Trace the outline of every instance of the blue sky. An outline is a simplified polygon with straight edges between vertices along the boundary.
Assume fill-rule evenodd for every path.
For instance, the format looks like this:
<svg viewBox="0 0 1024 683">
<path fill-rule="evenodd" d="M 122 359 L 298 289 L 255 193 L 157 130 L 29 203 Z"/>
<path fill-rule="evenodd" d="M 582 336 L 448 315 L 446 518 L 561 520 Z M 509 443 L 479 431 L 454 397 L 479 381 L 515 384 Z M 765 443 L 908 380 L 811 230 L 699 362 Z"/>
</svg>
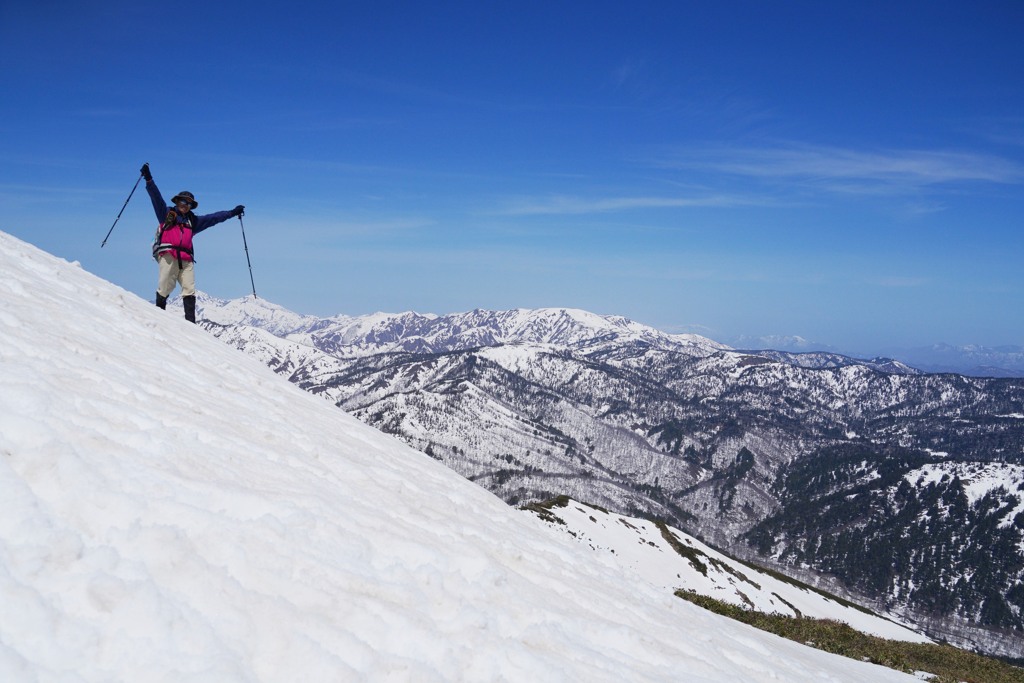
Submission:
<svg viewBox="0 0 1024 683">
<path fill-rule="evenodd" d="M 141 184 L 104 249 L 100 244 L 147 160 L 165 196 L 189 188 L 200 202 L 199 213 L 246 204 L 245 228 L 258 295 L 296 311 L 324 315 L 411 310 L 444 313 L 480 308 L 566 306 L 625 316 L 673 332 L 693 331 L 729 343 L 741 335 L 798 335 L 852 352 L 936 343 L 1024 344 L 1024 225 L 1024 3 L 1018 2 L 292 2 L 17 2 L 0 4 L 0 197 L 3 229 L 150 299 L 157 275 L 149 251 L 155 220 Z M 238 222 L 231 220 L 197 237 L 198 288 L 225 299 L 246 295 L 250 286 Z"/>
</svg>

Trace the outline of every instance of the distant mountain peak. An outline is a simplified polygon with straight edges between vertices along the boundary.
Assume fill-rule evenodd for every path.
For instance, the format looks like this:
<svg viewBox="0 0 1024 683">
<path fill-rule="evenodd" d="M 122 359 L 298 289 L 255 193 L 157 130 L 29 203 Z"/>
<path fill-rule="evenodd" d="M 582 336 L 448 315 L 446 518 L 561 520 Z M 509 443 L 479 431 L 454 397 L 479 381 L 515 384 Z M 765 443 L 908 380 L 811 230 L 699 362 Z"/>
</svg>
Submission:
<svg viewBox="0 0 1024 683">
<path fill-rule="evenodd" d="M 798 352 L 822 352 L 837 353 L 838 349 L 832 346 L 810 340 L 798 335 L 771 335 L 757 336 L 743 335 L 732 341 L 733 345 L 738 348 L 753 350 L 768 350 Z"/>
</svg>

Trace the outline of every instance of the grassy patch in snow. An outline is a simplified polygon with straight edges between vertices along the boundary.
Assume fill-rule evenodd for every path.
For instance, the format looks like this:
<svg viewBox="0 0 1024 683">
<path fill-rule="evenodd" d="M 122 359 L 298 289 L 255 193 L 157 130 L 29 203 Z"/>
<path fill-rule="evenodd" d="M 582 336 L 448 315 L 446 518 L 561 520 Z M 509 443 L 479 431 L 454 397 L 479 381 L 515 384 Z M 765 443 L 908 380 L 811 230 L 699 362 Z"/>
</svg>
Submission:
<svg viewBox="0 0 1024 683">
<path fill-rule="evenodd" d="M 565 524 L 564 520 L 558 517 L 551 511 L 557 508 L 567 507 L 571 503 L 576 503 L 610 515 L 610 511 L 600 506 L 588 503 L 581 503 L 563 494 L 544 501 L 536 501 L 519 506 L 520 510 L 532 511 L 538 514 L 541 519 L 550 523 L 554 523 Z"/>
<path fill-rule="evenodd" d="M 932 681 L 936 683 L 1024 683 L 1024 670 L 1001 661 L 986 657 L 947 645 L 913 643 L 889 640 L 861 633 L 843 622 L 805 618 L 796 618 L 748 610 L 688 591 L 677 590 L 675 595 L 709 610 L 775 634 L 831 653 L 874 663 L 908 673 L 924 671 L 933 675 Z"/>
<path fill-rule="evenodd" d="M 707 575 L 707 564 L 701 560 L 702 557 L 707 560 L 712 560 L 709 556 L 696 548 L 683 544 L 664 522 L 658 521 L 656 524 L 664 539 L 676 553 L 689 561 L 694 568 L 706 577 Z"/>
</svg>

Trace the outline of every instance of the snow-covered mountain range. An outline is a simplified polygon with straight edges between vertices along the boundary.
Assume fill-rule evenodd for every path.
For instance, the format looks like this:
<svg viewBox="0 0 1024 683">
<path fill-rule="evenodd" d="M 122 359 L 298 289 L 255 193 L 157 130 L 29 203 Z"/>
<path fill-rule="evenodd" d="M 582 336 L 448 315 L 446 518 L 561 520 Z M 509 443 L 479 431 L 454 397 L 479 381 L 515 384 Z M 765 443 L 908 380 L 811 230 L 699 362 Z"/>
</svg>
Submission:
<svg viewBox="0 0 1024 683">
<path fill-rule="evenodd" d="M 606 557 L 504 503 L 431 459 L 292 385 L 193 325 L 32 246 L 0 232 L 0 500 L 0 681 L 37 681 L 532 680 L 645 681 L 913 681 L 915 677 L 810 649 L 714 615 L 668 594 L 664 582 Z M 590 538 L 604 548 L 612 537 L 593 529 Z M 602 515 L 595 527 L 623 525 L 623 520 Z M 673 529 L 679 543 L 697 544 Z M 567 519 L 582 507 L 557 512 Z"/>
<path fill-rule="evenodd" d="M 728 347 L 698 335 L 672 335 L 618 316 L 603 316 L 576 309 L 520 309 L 505 311 L 480 310 L 443 316 L 410 312 L 395 314 L 379 313 L 360 317 L 340 316 L 321 318 L 296 314 L 274 304 L 252 297 L 235 300 L 221 300 L 199 293 L 199 304 L 206 320 L 222 326 L 249 326 L 347 358 L 386 353 L 442 353 L 511 344 L 534 343 L 570 348 L 593 347 L 609 340 L 690 352 L 696 355 L 706 355 Z"/>
<path fill-rule="evenodd" d="M 211 332 L 262 361 L 292 381 L 435 458 L 513 504 L 565 495 L 622 513 L 666 519 L 735 554 L 772 563 L 891 611 L 925 621 L 942 637 L 1014 657 L 1024 645 L 1024 596 L 1013 589 L 1024 577 L 1024 516 L 1016 522 L 1021 493 L 1013 485 L 1012 467 L 1024 462 L 1024 383 L 1016 380 L 926 374 L 890 359 L 860 360 L 836 354 L 738 351 L 696 335 L 668 335 L 627 320 L 566 309 L 480 311 L 442 316 L 411 313 L 317 319 L 292 314 L 252 298 L 227 302 L 201 296 L 200 313 Z M 911 476 L 922 468 L 947 463 L 991 465 L 1004 473 L 969 505 L 933 508 L 935 500 L 956 498 L 973 482 L 960 476 L 938 481 Z M 877 571 L 850 548 L 870 546 L 889 567 L 894 542 L 909 553 L 897 571 Z M 975 525 L 980 532 L 948 540 L 944 551 L 932 554 L 930 535 Z M 934 520 L 907 539 L 900 535 L 910 518 Z M 981 560 L 986 551 L 1002 558 L 997 564 Z"/>
</svg>

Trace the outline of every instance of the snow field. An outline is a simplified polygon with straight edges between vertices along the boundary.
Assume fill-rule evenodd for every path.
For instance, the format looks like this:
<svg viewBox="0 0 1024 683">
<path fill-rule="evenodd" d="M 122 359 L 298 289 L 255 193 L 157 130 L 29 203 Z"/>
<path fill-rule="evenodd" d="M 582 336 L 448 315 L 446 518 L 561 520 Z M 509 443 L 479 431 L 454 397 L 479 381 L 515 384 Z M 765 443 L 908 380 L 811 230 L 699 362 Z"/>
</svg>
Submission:
<svg viewBox="0 0 1024 683">
<path fill-rule="evenodd" d="M 738 625 L 635 581 L 611 563 L 594 562 L 589 553 L 431 460 L 277 377 L 273 372 L 181 319 L 5 234 L 0 237 L 0 469 L 0 681 L 570 681 L 864 681 L 915 680 L 896 672 L 836 657 Z"/>
</svg>

